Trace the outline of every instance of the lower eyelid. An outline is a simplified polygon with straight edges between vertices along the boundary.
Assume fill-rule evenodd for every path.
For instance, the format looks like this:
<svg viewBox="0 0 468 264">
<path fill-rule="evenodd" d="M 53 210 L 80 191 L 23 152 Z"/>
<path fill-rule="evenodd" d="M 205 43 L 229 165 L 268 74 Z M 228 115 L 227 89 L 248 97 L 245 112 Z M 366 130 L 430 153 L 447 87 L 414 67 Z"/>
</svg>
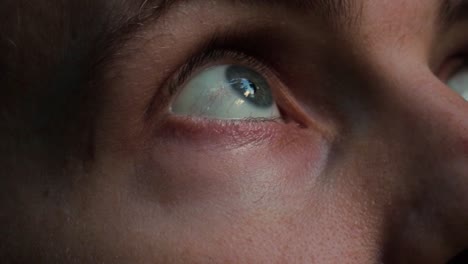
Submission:
<svg viewBox="0 0 468 264">
<path fill-rule="evenodd" d="M 286 124 L 279 120 L 250 119 L 244 120 L 213 120 L 197 117 L 191 117 L 171 115 L 167 115 L 165 119 L 155 132 L 156 136 L 165 140 L 175 140 L 175 142 L 182 142 L 186 144 L 193 144 L 207 146 L 219 145 L 226 146 L 241 146 L 253 144 L 259 144 L 266 141 L 271 141 L 285 133 L 296 133 L 301 129 L 295 124 Z"/>
</svg>

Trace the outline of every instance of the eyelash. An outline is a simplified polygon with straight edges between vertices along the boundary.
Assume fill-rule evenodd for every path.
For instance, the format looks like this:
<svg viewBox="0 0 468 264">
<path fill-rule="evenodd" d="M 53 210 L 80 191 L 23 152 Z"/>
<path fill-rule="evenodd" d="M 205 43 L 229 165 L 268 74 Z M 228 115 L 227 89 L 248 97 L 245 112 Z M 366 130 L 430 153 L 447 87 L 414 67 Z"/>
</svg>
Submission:
<svg viewBox="0 0 468 264">
<path fill-rule="evenodd" d="M 238 64 L 246 66 L 253 69 L 263 75 L 273 89 L 275 89 L 271 82 L 273 75 L 272 71 L 266 64 L 260 60 L 248 55 L 245 53 L 229 49 L 212 49 L 208 47 L 197 55 L 189 59 L 180 69 L 169 83 L 168 89 L 171 96 L 173 96 L 181 89 L 188 80 L 197 73 L 202 71 L 210 66 L 225 64 Z"/>
</svg>

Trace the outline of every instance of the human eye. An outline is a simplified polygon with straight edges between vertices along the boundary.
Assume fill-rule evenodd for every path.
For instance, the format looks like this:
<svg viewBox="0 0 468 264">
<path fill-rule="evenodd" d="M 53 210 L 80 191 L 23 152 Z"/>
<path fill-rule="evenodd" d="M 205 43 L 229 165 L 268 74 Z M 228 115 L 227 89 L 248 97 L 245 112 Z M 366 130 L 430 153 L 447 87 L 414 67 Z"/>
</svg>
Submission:
<svg viewBox="0 0 468 264">
<path fill-rule="evenodd" d="M 312 121 L 297 102 L 282 78 L 281 72 L 269 59 L 255 53 L 233 48 L 215 48 L 208 46 L 190 56 L 183 61 L 160 88 L 169 98 L 161 109 L 163 120 L 156 128 L 159 133 L 189 140 L 193 143 L 208 141 L 212 144 L 225 144 L 227 139 L 234 139 L 236 143 L 243 144 L 248 140 L 271 139 L 280 137 L 295 138 L 300 134 L 311 133 L 309 128 L 328 137 L 328 130 Z"/>
<path fill-rule="evenodd" d="M 192 116 L 215 119 L 237 120 L 258 118 L 267 119 L 276 119 L 280 118 L 280 112 L 274 98 L 272 89 L 265 77 L 254 69 L 247 66 L 226 64 L 213 66 L 203 70 L 191 78 L 184 86 L 176 98 L 171 107 L 172 113 L 179 115 Z"/>
<path fill-rule="evenodd" d="M 281 120 L 281 114 L 276 99 L 274 89 L 278 82 L 274 81 L 275 77 L 271 70 L 261 62 L 247 55 L 231 51 L 210 51 L 209 54 L 204 54 L 188 63 L 183 72 L 184 77 L 175 78 L 179 81 L 172 85 L 176 95 L 170 107 L 170 112 L 177 116 L 194 117 L 212 120 Z"/>
</svg>

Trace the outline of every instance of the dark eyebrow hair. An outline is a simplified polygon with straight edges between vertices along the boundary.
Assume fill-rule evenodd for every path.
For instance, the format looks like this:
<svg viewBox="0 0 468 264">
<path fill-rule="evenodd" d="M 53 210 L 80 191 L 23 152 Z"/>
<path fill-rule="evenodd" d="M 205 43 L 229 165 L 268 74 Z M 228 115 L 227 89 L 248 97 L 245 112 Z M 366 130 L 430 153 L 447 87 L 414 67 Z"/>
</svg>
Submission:
<svg viewBox="0 0 468 264">
<path fill-rule="evenodd" d="M 439 19 L 442 23 L 442 28 L 446 28 L 458 22 L 468 20 L 468 0 L 442 0 L 440 8 L 440 17 Z"/>
<path fill-rule="evenodd" d="M 352 25 L 358 22 L 361 16 L 362 6 L 358 6 L 361 1 L 351 0 L 218 0 L 221 2 L 234 4 L 239 3 L 252 6 L 274 6 L 292 10 L 299 12 L 311 12 L 325 19 L 333 27 L 343 27 Z M 115 48 L 115 43 L 122 43 L 122 39 L 128 36 L 139 27 L 148 23 L 154 23 L 158 21 L 160 17 L 169 11 L 174 4 L 186 2 L 193 0 L 142 0 L 138 1 L 132 0 L 121 0 L 124 6 L 133 6 L 134 13 L 125 19 L 120 19 L 110 27 L 103 42 L 108 44 L 103 44 L 105 50 L 111 50 Z M 438 16 L 438 20 L 440 24 L 440 29 L 444 30 L 455 23 L 461 21 L 468 20 L 468 0 L 440 0 Z"/>
<path fill-rule="evenodd" d="M 328 19 L 335 24 L 344 19 L 349 20 L 352 14 L 353 6 L 357 1 L 351 0 L 222 0 L 219 2 L 225 2 L 233 4 L 240 3 L 252 6 L 275 6 L 300 12 L 309 12 L 313 11 L 316 15 L 321 16 Z M 148 20 L 156 20 L 169 10 L 172 5 L 189 0 L 144 0 L 139 9 L 140 13 L 128 21 L 136 22 L 141 24 Z"/>
<path fill-rule="evenodd" d="M 358 6 L 361 1 L 351 0 L 220 0 L 220 2 L 231 3 L 240 3 L 253 6 L 277 6 L 301 12 L 311 12 L 328 20 L 331 25 L 335 27 L 342 26 L 348 26 L 356 23 L 360 19 L 362 6 Z M 120 37 L 132 32 L 138 27 L 145 24 L 150 21 L 155 22 L 170 9 L 173 4 L 190 1 L 192 0 L 142 0 L 138 1 L 132 0 L 120 0 L 124 6 L 133 6 L 132 10 L 137 10 L 125 19 L 120 19 L 110 27 L 108 40 L 113 41 Z M 439 13 L 439 17 L 438 21 L 440 21 L 443 29 L 459 21 L 468 20 L 468 0 L 440 0 Z"/>
<path fill-rule="evenodd" d="M 124 6 L 128 6 L 134 12 L 124 19 L 116 15 L 117 21 L 113 22 L 103 38 L 101 47 L 102 53 L 96 60 L 96 68 L 101 68 L 100 65 L 105 64 L 107 60 L 113 52 L 118 49 L 120 44 L 124 43 L 127 38 L 131 38 L 133 33 L 146 24 L 157 23 L 160 18 L 170 11 L 173 5 L 179 3 L 187 2 L 193 0 L 141 0 L 137 2 L 134 0 L 121 0 Z M 359 20 L 360 12 L 352 12 L 359 9 L 354 6 L 357 1 L 353 0 L 219 0 L 220 3 L 235 4 L 241 4 L 249 6 L 267 7 L 266 6 L 278 7 L 298 12 L 307 12 L 312 13 L 328 21 L 331 27 L 348 26 Z"/>
<path fill-rule="evenodd" d="M 243 3 L 248 5 L 277 6 L 289 9 L 293 9 L 304 12 L 309 12 L 313 9 L 316 14 L 326 18 L 333 18 L 340 22 L 354 20 L 360 16 L 360 13 L 352 14 L 352 11 L 359 11 L 360 9 L 356 6 L 359 1 L 351 0 L 220 0 L 222 1 L 234 3 Z M 441 0 L 440 5 L 439 20 L 443 22 L 443 24 L 448 25 L 452 24 L 461 20 L 468 20 L 468 0 Z M 149 18 L 158 18 L 173 4 L 190 0 L 144 0 L 140 8 L 141 13 L 136 17 L 140 19 Z M 144 11 L 149 11 L 143 16 Z"/>
<path fill-rule="evenodd" d="M 231 2 L 242 2 L 253 5 L 271 5 L 295 9 L 301 11 L 309 12 L 312 10 L 316 13 L 318 13 L 326 17 L 332 17 L 337 18 L 342 17 L 346 17 L 350 14 L 352 5 L 356 1 L 352 0 L 231 0 Z"/>
</svg>

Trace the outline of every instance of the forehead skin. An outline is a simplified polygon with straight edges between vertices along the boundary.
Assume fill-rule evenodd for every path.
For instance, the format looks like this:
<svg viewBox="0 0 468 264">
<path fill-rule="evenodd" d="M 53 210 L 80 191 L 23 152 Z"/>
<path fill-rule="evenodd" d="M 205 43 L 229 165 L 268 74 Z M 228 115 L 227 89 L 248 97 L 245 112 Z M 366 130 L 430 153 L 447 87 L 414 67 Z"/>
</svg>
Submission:
<svg viewBox="0 0 468 264">
<path fill-rule="evenodd" d="M 0 165 L 6 176 L 0 178 L 0 257 L 18 263 L 337 263 L 442 263 L 468 245 L 467 144 L 467 103 L 444 86 L 434 74 L 451 49 L 467 42 L 468 37 L 454 37 L 450 30 L 441 34 L 440 0 L 336 1 L 295 2 L 293 7 L 265 0 L 252 5 L 245 1 L 180 1 L 168 6 L 169 1 L 92 0 L 44 1 L 2 0 L 0 5 Z M 208 38 L 226 28 L 233 32 L 248 30 L 261 45 L 247 51 L 271 55 L 294 97 L 305 110 L 298 118 L 310 125 L 304 130 L 295 127 L 270 125 L 275 135 L 236 134 L 242 127 L 211 134 L 208 140 L 200 127 L 184 132 L 172 127 L 160 130 L 161 111 L 156 104 L 153 117 L 143 119 L 158 87 Z"/>
</svg>

